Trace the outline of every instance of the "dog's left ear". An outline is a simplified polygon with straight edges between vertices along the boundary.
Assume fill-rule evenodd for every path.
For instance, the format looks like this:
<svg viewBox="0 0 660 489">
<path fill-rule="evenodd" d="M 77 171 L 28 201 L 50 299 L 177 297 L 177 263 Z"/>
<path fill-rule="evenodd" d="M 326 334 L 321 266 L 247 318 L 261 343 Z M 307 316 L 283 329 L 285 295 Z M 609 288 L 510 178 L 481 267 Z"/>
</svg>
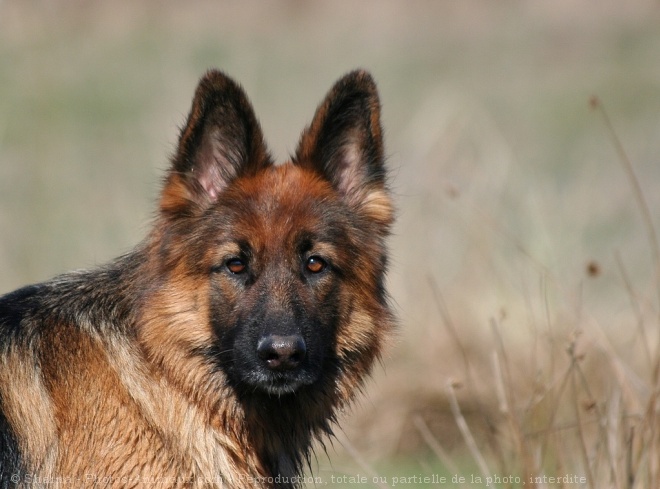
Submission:
<svg viewBox="0 0 660 489">
<path fill-rule="evenodd" d="M 382 130 L 380 120 L 380 104 L 376 85 L 369 73 L 359 70 L 347 74 L 337 82 L 317 109 L 311 124 L 304 130 L 293 161 L 296 165 L 313 170 L 325 177 L 352 207 L 388 228 L 393 219 L 393 207 L 387 191 Z"/>
<path fill-rule="evenodd" d="M 272 164 L 263 139 L 262 131 L 246 94 L 240 86 L 222 72 L 211 70 L 199 82 L 186 124 L 181 131 L 179 142 L 161 197 L 161 210 L 168 215 L 195 215 L 202 212 L 216 201 L 223 190 L 236 178 L 254 173 Z"/>
</svg>

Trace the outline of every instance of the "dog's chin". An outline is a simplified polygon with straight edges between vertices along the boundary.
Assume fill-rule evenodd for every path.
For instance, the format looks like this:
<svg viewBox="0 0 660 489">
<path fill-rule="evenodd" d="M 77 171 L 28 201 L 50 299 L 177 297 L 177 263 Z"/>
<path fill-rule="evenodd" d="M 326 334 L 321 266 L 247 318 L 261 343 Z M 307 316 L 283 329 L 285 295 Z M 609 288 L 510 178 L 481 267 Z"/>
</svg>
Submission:
<svg viewBox="0 0 660 489">
<path fill-rule="evenodd" d="M 297 382 L 288 382 L 290 383 L 276 384 L 265 384 L 258 387 L 269 395 L 279 397 L 296 394 L 301 386 L 301 384 Z"/>
<path fill-rule="evenodd" d="M 279 397 L 294 395 L 304 388 L 313 384 L 316 378 L 306 372 L 302 371 L 283 375 L 269 372 L 254 372 L 243 380 L 256 392 L 260 392 L 270 396 Z"/>
</svg>

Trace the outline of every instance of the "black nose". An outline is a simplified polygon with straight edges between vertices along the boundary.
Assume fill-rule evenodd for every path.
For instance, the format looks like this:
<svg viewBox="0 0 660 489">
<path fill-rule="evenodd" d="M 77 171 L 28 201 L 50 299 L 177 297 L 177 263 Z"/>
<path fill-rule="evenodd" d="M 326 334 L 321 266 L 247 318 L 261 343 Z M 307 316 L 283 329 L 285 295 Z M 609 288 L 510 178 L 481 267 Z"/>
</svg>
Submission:
<svg viewBox="0 0 660 489">
<path fill-rule="evenodd" d="M 292 370 L 298 367 L 304 359 L 306 354 L 306 346 L 302 337 L 298 335 L 283 336 L 277 335 L 267 335 L 260 339 L 257 346 L 257 352 L 258 356 L 266 365 L 269 369 L 279 371 Z"/>
</svg>

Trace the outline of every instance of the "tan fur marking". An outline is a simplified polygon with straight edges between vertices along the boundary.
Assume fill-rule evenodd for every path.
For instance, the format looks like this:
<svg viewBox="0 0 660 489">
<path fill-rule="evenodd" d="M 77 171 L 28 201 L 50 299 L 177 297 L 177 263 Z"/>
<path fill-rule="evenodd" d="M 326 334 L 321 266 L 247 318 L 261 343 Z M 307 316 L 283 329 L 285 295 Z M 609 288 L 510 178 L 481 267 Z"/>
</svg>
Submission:
<svg viewBox="0 0 660 489">
<path fill-rule="evenodd" d="M 5 413 L 15 431 L 23 452 L 29 454 L 29 460 L 39 461 L 39 465 L 32 467 L 35 472 L 40 471 L 48 472 L 52 470 L 57 452 L 57 433 L 51 399 L 44 385 L 41 373 L 31 360 L 33 356 L 31 351 L 28 355 L 16 347 L 12 347 L 6 356 L 0 356 L 0 385 Z"/>
<path fill-rule="evenodd" d="M 202 410 L 191 402 L 183 393 L 164 378 L 157 380 L 153 378 L 148 366 L 135 348 L 124 340 L 117 339 L 107 345 L 109 362 L 118 375 L 149 426 L 158 428 L 168 447 L 176 453 L 188 455 L 181 463 L 182 467 L 190 467 L 192 487 L 212 487 L 214 483 L 219 487 L 230 487 L 241 488 L 254 487 L 246 483 L 248 475 L 253 478 L 258 476 L 257 472 L 250 470 L 246 465 L 238 466 L 230 453 L 241 454 L 241 448 L 229 434 L 212 427 L 207 421 L 213 414 Z M 220 478 L 220 474 L 242 474 L 247 474 L 233 482 Z"/>
<path fill-rule="evenodd" d="M 394 218 L 394 210 L 391 199 L 385 190 L 381 188 L 382 189 L 373 190 L 367 193 L 363 198 L 361 202 L 361 210 L 370 218 L 382 225 L 387 226 L 392 225 Z"/>
<path fill-rule="evenodd" d="M 153 345 L 163 351 L 186 349 L 206 346 L 212 339 L 212 333 L 208 318 L 208 284 L 200 288 L 196 281 L 184 277 L 173 280 L 156 293 L 151 299 L 155 305 L 147 310 L 144 317 L 146 325 L 140 329 L 141 338 L 146 345 Z"/>
<path fill-rule="evenodd" d="M 160 202 L 160 210 L 167 213 L 173 213 L 177 212 L 182 208 L 188 205 L 195 205 L 194 197 L 182 176 L 177 174 L 172 174 L 168 179 L 168 181 L 162 192 Z"/>
</svg>

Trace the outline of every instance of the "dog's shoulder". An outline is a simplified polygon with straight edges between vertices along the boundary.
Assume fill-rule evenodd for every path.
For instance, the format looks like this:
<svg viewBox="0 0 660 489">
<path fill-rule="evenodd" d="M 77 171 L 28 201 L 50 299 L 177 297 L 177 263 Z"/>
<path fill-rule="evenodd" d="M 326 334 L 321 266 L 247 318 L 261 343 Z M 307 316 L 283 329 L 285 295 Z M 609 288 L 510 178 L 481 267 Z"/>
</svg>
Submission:
<svg viewBox="0 0 660 489">
<path fill-rule="evenodd" d="M 19 334 L 26 319 L 30 317 L 39 309 L 39 305 L 47 287 L 42 284 L 36 284 L 23 287 L 0 297 L 0 346 L 5 345 L 14 337 Z"/>
</svg>

